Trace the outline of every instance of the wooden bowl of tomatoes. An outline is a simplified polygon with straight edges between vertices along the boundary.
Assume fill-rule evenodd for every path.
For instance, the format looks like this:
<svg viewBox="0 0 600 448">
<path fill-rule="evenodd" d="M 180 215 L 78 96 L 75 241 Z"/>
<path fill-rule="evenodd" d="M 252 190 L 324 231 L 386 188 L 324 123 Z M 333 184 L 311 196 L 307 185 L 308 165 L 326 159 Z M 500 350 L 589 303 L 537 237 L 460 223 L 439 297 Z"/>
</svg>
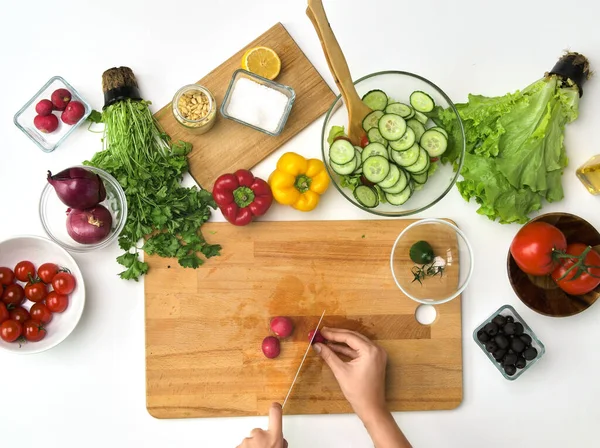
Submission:
<svg viewBox="0 0 600 448">
<path fill-rule="evenodd" d="M 577 216 L 566 213 L 549 213 L 537 217 L 521 228 L 513 240 L 508 255 L 507 264 L 508 276 L 513 289 L 521 301 L 534 311 L 547 316 L 556 317 L 565 317 L 575 315 L 589 308 L 600 296 L 600 233 L 587 221 Z"/>
<path fill-rule="evenodd" d="M 42 352 L 56 346 L 70 335 L 80 320 L 85 305 L 85 289 L 82 275 L 75 261 L 67 251 L 49 239 L 33 236 L 19 236 L 0 242 L 0 348 L 17 353 L 29 354 Z"/>
</svg>

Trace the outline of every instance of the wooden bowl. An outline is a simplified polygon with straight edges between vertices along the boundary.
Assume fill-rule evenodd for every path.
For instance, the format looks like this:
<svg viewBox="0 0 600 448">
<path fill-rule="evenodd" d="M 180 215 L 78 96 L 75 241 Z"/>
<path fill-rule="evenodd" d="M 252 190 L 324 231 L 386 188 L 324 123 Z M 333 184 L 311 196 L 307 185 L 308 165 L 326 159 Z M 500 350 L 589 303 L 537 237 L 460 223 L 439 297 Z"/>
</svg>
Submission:
<svg viewBox="0 0 600 448">
<path fill-rule="evenodd" d="M 518 267 L 509 250 L 507 260 L 507 268 L 509 280 L 514 291 L 521 301 L 530 308 L 540 314 L 552 317 L 568 317 L 579 313 L 590 307 L 600 296 L 600 285 L 589 293 L 579 296 L 569 295 L 559 288 L 549 275 L 545 276 L 533 276 L 525 273 Z M 591 246 L 600 252 L 600 233 L 587 221 L 577 216 L 566 213 L 550 213 L 539 216 L 531 221 L 542 221 L 554 225 L 564 233 L 568 243 L 580 242 Z"/>
</svg>

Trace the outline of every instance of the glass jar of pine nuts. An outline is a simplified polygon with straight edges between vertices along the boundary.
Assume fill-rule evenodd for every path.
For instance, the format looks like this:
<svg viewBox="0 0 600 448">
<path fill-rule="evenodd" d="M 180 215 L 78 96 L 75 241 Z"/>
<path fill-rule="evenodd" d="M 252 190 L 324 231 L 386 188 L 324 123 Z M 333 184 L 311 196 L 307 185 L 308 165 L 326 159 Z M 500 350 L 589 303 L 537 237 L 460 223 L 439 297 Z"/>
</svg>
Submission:
<svg viewBox="0 0 600 448">
<path fill-rule="evenodd" d="M 190 131 L 196 134 L 202 134 L 211 129 L 214 124 L 216 117 L 217 105 L 214 97 L 209 90 L 202 86 L 195 84 L 191 84 L 183 87 L 177 91 L 172 101 L 172 111 L 177 122 Z"/>
</svg>

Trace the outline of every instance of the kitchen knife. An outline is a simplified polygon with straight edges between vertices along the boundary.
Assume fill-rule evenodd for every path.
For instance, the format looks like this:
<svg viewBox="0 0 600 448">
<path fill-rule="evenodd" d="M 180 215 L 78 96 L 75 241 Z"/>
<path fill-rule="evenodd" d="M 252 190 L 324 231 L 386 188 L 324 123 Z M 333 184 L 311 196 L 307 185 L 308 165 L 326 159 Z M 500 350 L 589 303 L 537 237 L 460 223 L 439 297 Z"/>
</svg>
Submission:
<svg viewBox="0 0 600 448">
<path fill-rule="evenodd" d="M 282 405 L 282 409 L 284 408 L 289 398 L 293 388 L 301 370 L 316 335 L 325 313 L 324 309 L 323 312 L 318 322 L 314 332 L 310 340 L 301 362 L 294 378 Z"/>
</svg>

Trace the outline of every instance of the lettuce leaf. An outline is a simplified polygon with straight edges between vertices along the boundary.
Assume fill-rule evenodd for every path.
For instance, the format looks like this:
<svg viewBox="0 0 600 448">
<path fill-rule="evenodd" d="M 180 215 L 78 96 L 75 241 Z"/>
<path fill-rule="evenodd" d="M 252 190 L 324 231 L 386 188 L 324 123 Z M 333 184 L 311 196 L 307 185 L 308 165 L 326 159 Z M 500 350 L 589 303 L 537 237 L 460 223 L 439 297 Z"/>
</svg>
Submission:
<svg viewBox="0 0 600 448">
<path fill-rule="evenodd" d="M 344 127 L 342 126 L 332 126 L 329 133 L 327 140 L 328 144 L 330 145 L 333 143 L 334 139 L 340 136 L 346 136 Z"/>
</svg>

